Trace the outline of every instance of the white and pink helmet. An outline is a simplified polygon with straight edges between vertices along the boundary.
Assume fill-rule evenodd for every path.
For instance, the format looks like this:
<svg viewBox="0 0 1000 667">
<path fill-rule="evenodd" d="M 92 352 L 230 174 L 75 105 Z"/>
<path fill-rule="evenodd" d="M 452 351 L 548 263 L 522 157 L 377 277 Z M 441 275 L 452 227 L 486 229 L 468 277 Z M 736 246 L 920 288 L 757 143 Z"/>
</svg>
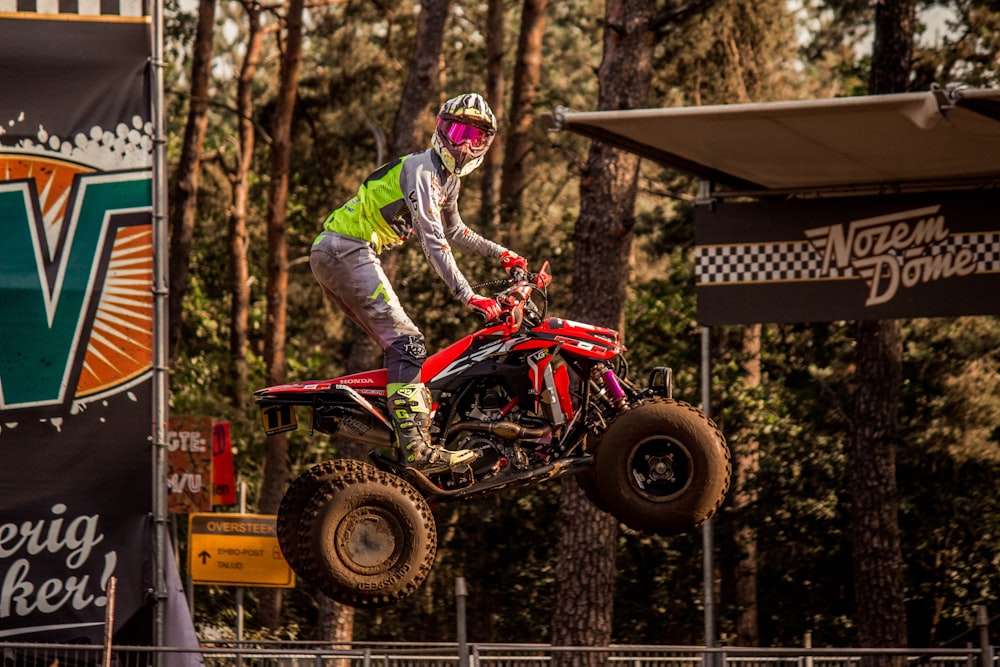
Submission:
<svg viewBox="0 0 1000 667">
<path fill-rule="evenodd" d="M 480 165 L 497 132 L 497 124 L 496 119 L 486 100 L 479 94 L 471 93 L 452 98 L 443 104 L 437 116 L 437 123 L 432 142 L 433 146 L 447 169 L 454 174 L 461 177 L 470 173 Z"/>
</svg>

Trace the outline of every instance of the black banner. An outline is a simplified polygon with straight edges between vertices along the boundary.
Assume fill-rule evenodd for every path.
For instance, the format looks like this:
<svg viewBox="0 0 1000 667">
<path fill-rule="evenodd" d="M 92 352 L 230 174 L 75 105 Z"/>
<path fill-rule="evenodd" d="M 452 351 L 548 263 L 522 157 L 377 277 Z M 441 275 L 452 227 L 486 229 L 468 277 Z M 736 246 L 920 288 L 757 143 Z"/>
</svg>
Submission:
<svg viewBox="0 0 1000 667">
<path fill-rule="evenodd" d="M 1000 189 L 957 192 L 715 204 L 696 208 L 696 262 L 698 322 L 703 325 L 909 318 L 915 317 L 1000 314 Z"/>
<path fill-rule="evenodd" d="M 109 577 L 117 578 L 116 629 L 148 605 L 151 586 L 152 432 L 152 147 L 147 70 L 152 48 L 149 19 L 0 14 L 0 222 L 4 243 L 0 245 L 0 479 L 0 640 L 98 642 L 102 639 Z"/>
</svg>

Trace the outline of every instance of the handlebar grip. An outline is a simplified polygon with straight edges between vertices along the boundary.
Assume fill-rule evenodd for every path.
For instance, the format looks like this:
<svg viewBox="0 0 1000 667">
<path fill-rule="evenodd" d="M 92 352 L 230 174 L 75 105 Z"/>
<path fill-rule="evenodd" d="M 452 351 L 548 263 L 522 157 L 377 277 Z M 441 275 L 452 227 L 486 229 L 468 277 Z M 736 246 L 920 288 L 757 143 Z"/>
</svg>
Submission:
<svg viewBox="0 0 1000 667">
<path fill-rule="evenodd" d="M 515 281 L 528 280 L 530 279 L 530 273 L 527 271 L 518 267 L 516 267 L 511 270 L 510 275 Z"/>
</svg>

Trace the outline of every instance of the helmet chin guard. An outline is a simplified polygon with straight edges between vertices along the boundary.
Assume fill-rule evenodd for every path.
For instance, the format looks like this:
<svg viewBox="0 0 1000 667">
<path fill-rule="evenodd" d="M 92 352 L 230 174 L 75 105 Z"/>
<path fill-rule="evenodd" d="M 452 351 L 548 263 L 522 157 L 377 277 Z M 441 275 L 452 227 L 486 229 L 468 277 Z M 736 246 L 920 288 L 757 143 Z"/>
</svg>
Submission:
<svg viewBox="0 0 1000 667">
<path fill-rule="evenodd" d="M 452 173 L 460 177 L 469 174 L 481 164 L 497 132 L 496 118 L 485 99 L 479 94 L 472 93 L 455 97 L 444 103 L 437 116 L 437 123 L 431 143 L 447 169 Z"/>
</svg>

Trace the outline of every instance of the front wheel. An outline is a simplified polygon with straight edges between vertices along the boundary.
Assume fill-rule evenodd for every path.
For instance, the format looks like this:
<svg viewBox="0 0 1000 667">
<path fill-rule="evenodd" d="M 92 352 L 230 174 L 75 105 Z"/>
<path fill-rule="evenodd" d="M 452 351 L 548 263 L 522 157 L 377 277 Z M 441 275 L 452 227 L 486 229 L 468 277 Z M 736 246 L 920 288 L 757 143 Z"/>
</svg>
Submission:
<svg viewBox="0 0 1000 667">
<path fill-rule="evenodd" d="M 436 529 L 433 515 L 424 498 L 405 480 L 366 464 L 359 468 L 330 479 L 313 494 L 301 517 L 298 543 L 307 579 L 329 597 L 346 605 L 364 608 L 385 606 L 400 601 L 414 592 L 426 578 L 432 568 L 436 552 Z"/>
<path fill-rule="evenodd" d="M 688 404 L 670 399 L 654 398 L 617 417 L 603 435 L 596 454 L 595 480 L 598 493 L 612 515 L 631 528 L 655 534 L 675 534 L 699 526 L 719 509 L 728 490 L 732 471 L 730 453 L 721 431 L 703 412 Z"/>
</svg>

